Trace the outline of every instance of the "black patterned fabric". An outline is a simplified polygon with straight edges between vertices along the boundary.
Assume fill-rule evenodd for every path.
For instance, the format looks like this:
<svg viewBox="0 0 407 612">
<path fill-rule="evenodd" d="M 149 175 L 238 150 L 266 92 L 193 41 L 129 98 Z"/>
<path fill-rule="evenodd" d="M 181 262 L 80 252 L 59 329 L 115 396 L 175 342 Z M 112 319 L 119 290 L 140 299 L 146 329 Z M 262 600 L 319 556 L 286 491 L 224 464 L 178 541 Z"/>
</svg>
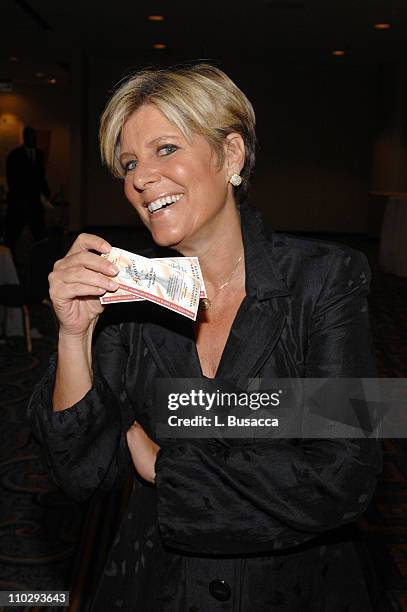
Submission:
<svg viewBox="0 0 407 612">
<path fill-rule="evenodd" d="M 117 487 L 131 465 L 125 434 L 135 418 L 162 447 L 158 455 L 156 487 L 143 482 L 135 474 L 133 492 L 94 599 L 93 610 L 209 612 L 213 610 L 291 612 L 367 612 L 372 609 L 358 557 L 352 545 L 350 524 L 361 516 L 370 501 L 381 466 L 381 451 L 376 441 L 365 439 L 341 440 L 160 440 L 155 437 L 155 424 L 165 409 L 153 401 L 156 378 L 202 377 L 192 322 L 148 302 L 108 307 L 94 345 L 94 386 L 78 404 L 54 414 L 51 401 L 55 362 L 35 391 L 29 409 L 33 432 L 42 445 L 54 479 L 72 498 L 83 501 Z M 215 377 L 240 385 L 249 377 L 375 377 L 367 304 L 370 271 L 365 255 L 346 247 L 266 231 L 258 214 L 245 205 L 241 208 L 246 270 L 246 296 L 235 319 Z"/>
</svg>

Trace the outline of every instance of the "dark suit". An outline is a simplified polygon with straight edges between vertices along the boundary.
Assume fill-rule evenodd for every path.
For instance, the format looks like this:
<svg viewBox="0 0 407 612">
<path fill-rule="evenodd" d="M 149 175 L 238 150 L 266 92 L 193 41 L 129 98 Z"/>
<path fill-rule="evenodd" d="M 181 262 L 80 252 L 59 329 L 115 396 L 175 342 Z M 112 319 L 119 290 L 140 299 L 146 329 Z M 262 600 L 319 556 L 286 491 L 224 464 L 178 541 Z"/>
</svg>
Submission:
<svg viewBox="0 0 407 612">
<path fill-rule="evenodd" d="M 50 191 L 46 180 L 44 156 L 41 150 L 34 148 L 34 159 L 31 158 L 30 151 L 23 145 L 10 152 L 7 158 L 6 169 L 8 188 L 8 205 L 6 223 L 5 243 L 13 249 L 25 225 L 29 225 L 35 241 L 41 240 L 44 236 L 44 214 L 41 196 L 50 197 Z"/>
<path fill-rule="evenodd" d="M 381 466 L 380 451 L 375 441 L 363 439 L 285 440 L 160 440 L 155 488 L 135 478 L 129 506 L 112 549 L 92 610 L 162 611 L 306 612 L 367 612 L 371 607 L 357 556 L 344 526 L 360 516 L 371 498 Z M 363 254 L 345 247 L 265 231 L 259 216 L 245 205 L 241 208 L 246 270 L 246 296 L 235 319 L 216 376 L 240 386 L 247 377 L 375 377 L 366 300 L 369 282 L 369 267 Z M 71 496 L 81 501 L 112 488 L 130 461 L 125 435 L 135 417 L 153 438 L 155 422 L 164 409 L 152 398 L 156 378 L 202 377 L 191 322 L 155 305 L 141 303 L 107 308 L 104 330 L 99 333 L 95 349 L 93 389 L 76 405 L 62 412 L 52 413 L 51 402 L 54 365 L 34 393 L 29 410 L 34 433 L 43 445 L 55 481 Z M 119 317 L 120 324 L 108 324 L 109 317 Z"/>
</svg>

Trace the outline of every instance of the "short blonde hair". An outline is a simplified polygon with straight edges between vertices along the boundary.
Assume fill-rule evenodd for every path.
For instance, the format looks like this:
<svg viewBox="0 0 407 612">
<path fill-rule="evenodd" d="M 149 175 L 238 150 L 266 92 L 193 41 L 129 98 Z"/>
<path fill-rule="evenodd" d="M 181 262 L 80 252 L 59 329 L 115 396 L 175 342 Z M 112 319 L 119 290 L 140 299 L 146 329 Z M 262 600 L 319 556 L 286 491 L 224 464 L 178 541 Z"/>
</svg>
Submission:
<svg viewBox="0 0 407 612">
<path fill-rule="evenodd" d="M 150 69 L 140 71 L 121 82 L 109 101 L 102 115 L 99 134 L 102 160 L 116 177 L 124 178 L 124 171 L 119 160 L 121 130 L 128 119 L 144 103 L 154 104 L 171 123 L 175 125 L 189 141 L 194 133 L 203 135 L 216 153 L 221 165 L 224 160 L 223 142 L 228 134 L 236 132 L 242 136 L 245 147 L 245 163 L 241 173 L 242 184 L 236 193 L 239 201 L 248 194 L 249 180 L 254 168 L 256 143 L 255 128 L 255 115 L 252 105 L 245 95 L 223 71 L 209 64 L 201 63 L 193 66 L 167 69 Z"/>
</svg>

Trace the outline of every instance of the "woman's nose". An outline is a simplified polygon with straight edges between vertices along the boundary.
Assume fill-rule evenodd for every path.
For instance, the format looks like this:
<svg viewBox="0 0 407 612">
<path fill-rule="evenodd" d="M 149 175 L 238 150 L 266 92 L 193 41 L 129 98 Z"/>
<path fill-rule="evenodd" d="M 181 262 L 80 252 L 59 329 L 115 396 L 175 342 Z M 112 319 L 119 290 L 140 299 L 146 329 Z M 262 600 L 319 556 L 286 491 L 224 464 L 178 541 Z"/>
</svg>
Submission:
<svg viewBox="0 0 407 612">
<path fill-rule="evenodd" d="M 151 185 L 151 184 L 160 180 L 160 176 L 157 169 L 153 165 L 139 162 L 136 168 L 133 173 L 133 183 L 134 187 L 138 190 L 144 190 Z"/>
</svg>

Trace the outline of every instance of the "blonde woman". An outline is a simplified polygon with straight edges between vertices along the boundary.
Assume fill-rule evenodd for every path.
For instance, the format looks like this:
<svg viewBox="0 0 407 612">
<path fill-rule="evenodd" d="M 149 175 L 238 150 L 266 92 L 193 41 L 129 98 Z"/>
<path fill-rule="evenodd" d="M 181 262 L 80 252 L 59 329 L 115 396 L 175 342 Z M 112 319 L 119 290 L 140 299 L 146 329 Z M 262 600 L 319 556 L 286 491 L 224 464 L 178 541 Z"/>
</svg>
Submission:
<svg viewBox="0 0 407 612">
<path fill-rule="evenodd" d="M 115 268 L 97 253 L 107 253 L 111 246 L 96 235 L 81 234 L 50 275 L 50 293 L 60 325 L 58 355 L 31 400 L 30 413 L 34 432 L 46 450 L 48 463 L 58 484 L 73 498 L 83 501 L 117 487 L 130 464 L 134 478 L 133 492 L 99 584 L 92 610 L 195 611 L 231 610 L 237 612 L 292 611 L 369 611 L 370 603 L 355 550 L 340 528 L 361 516 L 372 496 L 381 460 L 374 440 L 267 440 L 158 440 L 154 432 L 160 409 L 153 400 L 157 378 L 215 378 L 237 384 L 249 377 L 374 377 L 366 298 L 370 273 L 365 257 L 357 251 L 328 243 L 311 241 L 267 231 L 259 214 L 245 202 L 255 157 L 255 116 L 250 102 L 229 77 L 216 67 L 200 64 L 190 67 L 139 72 L 118 87 L 102 116 L 100 132 L 102 157 L 115 176 L 122 178 L 127 199 L 150 231 L 157 248 L 168 247 L 185 256 L 198 256 L 209 296 L 195 323 L 148 302 L 102 307 L 98 297 L 117 288 Z"/>
</svg>

